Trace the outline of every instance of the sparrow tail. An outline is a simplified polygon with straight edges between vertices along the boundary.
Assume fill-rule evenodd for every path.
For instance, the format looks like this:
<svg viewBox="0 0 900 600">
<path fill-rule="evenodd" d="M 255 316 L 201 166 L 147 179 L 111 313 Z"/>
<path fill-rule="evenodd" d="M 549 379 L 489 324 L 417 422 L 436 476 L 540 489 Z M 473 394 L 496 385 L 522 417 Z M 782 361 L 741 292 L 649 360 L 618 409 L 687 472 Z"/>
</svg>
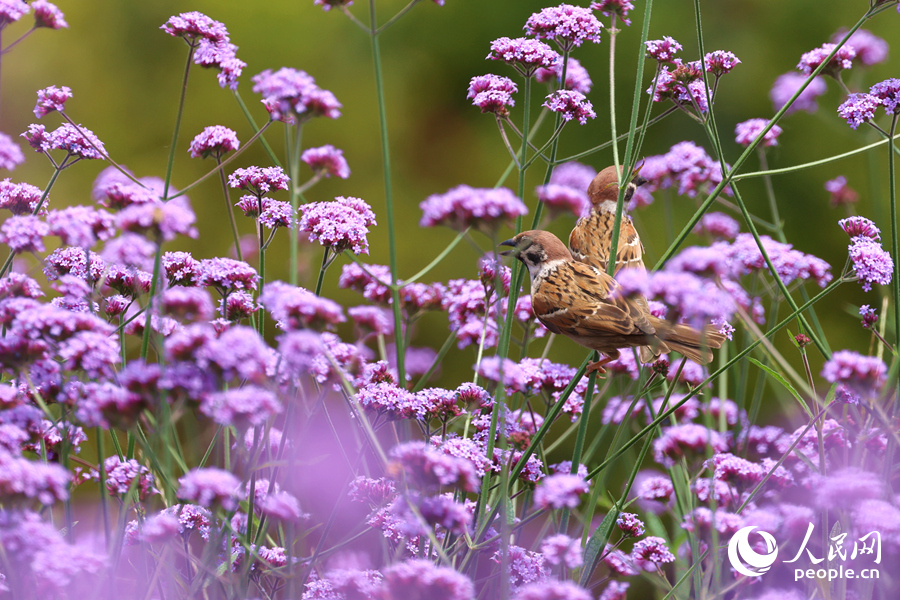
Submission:
<svg viewBox="0 0 900 600">
<path fill-rule="evenodd" d="M 657 335 L 669 349 L 677 352 L 700 364 L 706 364 L 711 362 L 713 358 L 711 349 L 719 349 L 726 339 L 724 335 L 720 334 L 715 326 L 709 325 L 705 326 L 702 333 L 686 324 L 673 324 L 667 321 L 651 317 L 651 323 L 657 330 Z"/>
</svg>

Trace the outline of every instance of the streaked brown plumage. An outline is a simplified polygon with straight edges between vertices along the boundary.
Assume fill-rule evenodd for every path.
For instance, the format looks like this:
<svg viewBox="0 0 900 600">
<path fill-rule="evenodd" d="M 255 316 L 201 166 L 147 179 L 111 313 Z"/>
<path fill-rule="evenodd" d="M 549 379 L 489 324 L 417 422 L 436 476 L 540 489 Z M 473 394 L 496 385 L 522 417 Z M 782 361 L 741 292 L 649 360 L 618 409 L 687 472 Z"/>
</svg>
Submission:
<svg viewBox="0 0 900 600">
<path fill-rule="evenodd" d="M 725 339 L 710 326 L 701 333 L 686 325 L 673 324 L 655 317 L 633 300 L 615 292 L 619 285 L 612 277 L 594 266 L 574 260 L 571 253 L 557 237 L 549 232 L 536 230 L 523 232 L 501 244 L 515 249 L 502 254 L 512 254 L 528 268 L 531 277 L 532 305 L 535 316 L 552 332 L 565 335 L 581 345 L 599 352 L 605 357 L 589 366 L 590 370 L 604 372 L 603 365 L 617 358 L 621 348 L 645 346 L 652 349 L 654 353 L 676 351 L 703 365 L 713 360 L 710 348 L 719 348 Z"/>
</svg>

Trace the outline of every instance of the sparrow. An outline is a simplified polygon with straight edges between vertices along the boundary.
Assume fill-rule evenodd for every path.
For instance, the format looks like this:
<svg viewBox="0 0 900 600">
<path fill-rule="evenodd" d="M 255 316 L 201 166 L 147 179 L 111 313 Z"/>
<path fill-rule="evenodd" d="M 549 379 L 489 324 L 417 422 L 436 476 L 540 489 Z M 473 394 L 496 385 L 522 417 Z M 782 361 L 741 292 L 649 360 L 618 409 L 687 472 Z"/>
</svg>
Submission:
<svg viewBox="0 0 900 600">
<path fill-rule="evenodd" d="M 700 364 L 710 363 L 713 357 L 710 348 L 719 348 L 726 338 L 708 325 L 702 333 L 685 324 L 675 324 L 652 315 L 636 301 L 622 293 L 615 279 L 593 265 L 577 261 L 559 238 L 547 231 L 533 230 L 523 232 L 499 245 L 513 247 L 501 255 L 513 255 L 527 267 L 531 280 L 531 299 L 534 315 L 551 332 L 564 335 L 579 344 L 602 354 L 603 358 L 588 366 L 588 372 L 605 373 L 604 365 L 618 358 L 620 348 L 649 347 L 656 356 L 662 352 L 675 351 Z"/>
<path fill-rule="evenodd" d="M 587 192 L 592 206 L 589 214 L 579 219 L 569 237 L 569 248 L 575 260 L 589 264 L 605 271 L 608 264 L 619 189 L 617 173 L 615 166 L 609 166 L 598 173 L 589 185 Z M 630 217 L 623 213 L 617 247 L 615 272 L 622 268 L 645 268 L 643 261 L 643 245 Z M 624 198 L 626 203 L 631 199 L 637 187 L 648 181 L 635 174 L 627 185 Z"/>
</svg>

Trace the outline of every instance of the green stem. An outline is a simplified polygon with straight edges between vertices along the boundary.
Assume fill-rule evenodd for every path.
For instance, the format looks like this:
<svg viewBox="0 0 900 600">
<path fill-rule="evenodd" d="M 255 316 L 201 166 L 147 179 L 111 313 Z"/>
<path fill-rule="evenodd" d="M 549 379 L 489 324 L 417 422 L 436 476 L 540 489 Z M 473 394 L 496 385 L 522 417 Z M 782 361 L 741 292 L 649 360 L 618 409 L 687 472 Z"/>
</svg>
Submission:
<svg viewBox="0 0 900 600">
<path fill-rule="evenodd" d="M 37 205 L 31 214 L 34 216 L 38 213 L 45 203 L 50 191 L 59 175 L 61 172 L 61 168 L 56 167 L 47 185 L 42 193 L 41 197 Z M 6 261 L 0 269 L 0 278 L 2 278 L 10 267 L 15 256 L 15 252 L 11 251 Z"/>
<path fill-rule="evenodd" d="M 146 360 L 148 354 L 153 312 L 153 306 L 155 299 L 160 277 L 162 249 L 162 241 L 157 239 L 157 248 L 154 263 L 154 268 L 149 295 L 145 321 L 145 325 L 142 337 L 141 350 L 141 358 Z"/>
<path fill-rule="evenodd" d="M 262 132 L 266 129 L 271 122 L 271 118 L 262 128 L 258 127 L 248 108 L 237 90 L 234 90 L 233 95 L 246 119 L 255 133 L 254 138 L 261 136 Z M 272 148 L 264 138 L 261 138 L 260 141 L 273 164 L 277 166 L 281 166 L 281 164 Z"/>
<path fill-rule="evenodd" d="M 315 295 L 318 296 L 320 295 L 322 286 L 324 281 L 324 276 L 326 271 L 329 264 L 328 259 L 329 259 L 330 247 L 326 246 L 323 253 L 323 259 L 317 279 L 315 290 Z"/>
<path fill-rule="evenodd" d="M 100 501 L 104 527 L 105 541 L 106 546 L 109 547 L 110 535 L 109 510 L 108 510 L 106 494 L 106 472 L 105 468 L 104 433 L 102 427 L 96 427 L 98 461 L 99 484 L 100 492 Z"/>
<path fill-rule="evenodd" d="M 594 390 L 597 372 L 593 371 L 589 376 L 586 391 L 584 395 L 582 414 L 580 415 L 579 424 L 572 456 L 571 474 L 577 474 L 580 465 L 590 417 L 590 411 Z M 569 511 L 567 507 L 562 512 L 558 529 L 559 533 L 565 533 L 567 529 L 569 517 Z M 599 354 L 595 351 L 591 359 L 593 361 L 599 360 Z"/>
<path fill-rule="evenodd" d="M 220 181 L 222 185 L 226 212 L 229 218 L 236 250 L 236 255 L 239 261 L 243 261 L 239 235 L 233 207 L 230 201 L 230 195 L 228 189 L 227 180 L 224 171 L 221 167 L 221 157 L 217 157 L 217 166 L 219 167 Z"/>
<path fill-rule="evenodd" d="M 416 4 L 422 0 L 411 0 L 407 5 L 376 30 L 375 35 L 379 35 L 393 25 L 416 5 Z M 374 17 L 372 21 L 374 27 Z"/>
<path fill-rule="evenodd" d="M 442 261 L 465 237 L 472 228 L 468 227 L 457 235 L 455 239 L 434 259 L 428 265 L 413 276 L 403 281 L 404 285 L 413 283 L 428 273 Z"/>
<path fill-rule="evenodd" d="M 189 44 L 190 49 L 187 58 L 183 79 L 173 135 L 168 158 L 163 195 L 164 200 L 168 199 L 168 195 L 174 163 L 175 154 L 177 146 L 177 142 L 184 110 L 189 74 L 195 49 L 195 45 Z"/>
<path fill-rule="evenodd" d="M 285 134 L 286 158 L 290 172 L 290 201 L 293 215 L 298 216 L 300 196 L 301 192 L 296 183 L 299 179 L 300 171 L 300 152 L 302 132 L 302 125 L 298 124 L 292 137 L 290 134 L 291 130 L 290 126 L 286 126 Z M 290 281 L 291 285 L 297 285 L 299 276 L 299 241 L 298 231 L 290 230 Z M 317 285 L 317 296 L 324 270 L 323 266 Z M 294 144 L 290 143 L 294 137 Z M 326 248 L 326 257 L 328 252 Z"/>
</svg>

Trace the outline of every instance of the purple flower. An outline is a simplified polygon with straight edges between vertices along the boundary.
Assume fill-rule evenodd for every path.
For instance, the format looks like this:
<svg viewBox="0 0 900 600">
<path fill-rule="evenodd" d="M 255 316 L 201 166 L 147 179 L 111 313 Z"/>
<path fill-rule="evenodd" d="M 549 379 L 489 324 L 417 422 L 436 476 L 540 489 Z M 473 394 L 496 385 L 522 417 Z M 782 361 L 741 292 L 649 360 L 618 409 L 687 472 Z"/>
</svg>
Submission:
<svg viewBox="0 0 900 600">
<path fill-rule="evenodd" d="M 594 119 L 596 116 L 591 104 L 582 93 L 576 91 L 564 90 L 559 90 L 548 95 L 545 101 L 542 105 L 551 111 L 560 113 L 564 121 L 578 120 L 581 125 L 586 124 L 588 118 Z"/>
<path fill-rule="evenodd" d="M 849 37 L 846 46 L 852 47 L 856 54 L 856 58 L 860 60 L 863 65 L 871 66 L 887 59 L 889 46 L 887 42 L 869 31 L 864 29 L 859 29 Z M 832 36 L 831 41 L 836 44 L 840 42 L 846 34 L 848 30 L 842 28 Z"/>
<path fill-rule="evenodd" d="M 734 219 L 724 213 L 716 212 L 707 212 L 701 218 L 694 230 L 694 233 L 705 233 L 715 238 L 727 240 L 732 240 L 737 236 L 740 231 L 740 224 Z"/>
<path fill-rule="evenodd" d="M 218 505 L 228 511 L 232 511 L 238 508 L 238 490 L 240 483 L 236 476 L 229 472 L 218 468 L 211 467 L 192 469 L 178 480 L 179 486 L 177 495 L 179 499 L 193 502 L 207 508 Z"/>
<path fill-rule="evenodd" d="M 31 215 L 38 207 L 41 201 L 42 193 L 40 189 L 32 185 L 26 183 L 14 184 L 8 178 L 0 181 L 0 208 L 5 208 L 11 211 L 15 215 Z M 42 208 L 38 214 L 46 214 L 46 209 Z"/>
<path fill-rule="evenodd" d="M 819 67 L 832 51 L 836 48 L 837 44 L 827 43 L 820 47 L 803 54 L 797 68 L 806 76 L 810 75 L 815 69 Z M 822 71 L 823 74 L 835 76 L 840 70 L 852 68 L 852 61 L 856 56 L 856 51 L 850 46 L 844 45 L 837 52 Z"/>
<path fill-rule="evenodd" d="M 165 543 L 175 538 L 178 534 L 182 532 L 182 528 L 177 517 L 174 515 L 166 513 L 159 513 L 145 519 L 141 531 L 140 539 L 147 543 Z"/>
<path fill-rule="evenodd" d="M 228 178 L 228 183 L 230 187 L 248 191 L 258 197 L 268 194 L 271 190 L 288 190 L 290 181 L 281 167 L 252 167 L 236 169 Z"/>
<path fill-rule="evenodd" d="M 631 21 L 627 18 L 629 11 L 634 10 L 634 5 L 628 0 L 599 0 L 591 3 L 591 10 L 599 11 L 605 16 L 611 16 L 615 15 L 619 17 L 626 26 L 631 26 Z"/>
<path fill-rule="evenodd" d="M 852 239 L 849 249 L 849 255 L 856 275 L 860 281 L 864 291 L 870 291 L 873 283 L 888 285 L 891 281 L 894 269 L 894 264 L 890 254 L 882 249 L 881 244 L 867 237 L 858 236 Z"/>
<path fill-rule="evenodd" d="M 637 488 L 636 495 L 645 500 L 657 500 L 667 502 L 674 492 L 674 487 L 669 477 L 661 475 L 657 476 L 652 476 L 645 478 Z"/>
<path fill-rule="evenodd" d="M 105 148 L 103 144 L 92 132 L 81 125 L 75 126 L 69 123 L 64 123 L 52 132 L 46 132 L 44 126 L 33 124 L 28 126 L 28 130 L 21 134 L 37 152 L 47 153 L 53 150 L 65 150 L 69 155 L 82 159 L 101 159 L 105 157 Z"/>
<path fill-rule="evenodd" d="M 834 206 L 845 204 L 855 204 L 858 200 L 858 196 L 857 192 L 848 186 L 846 177 L 841 175 L 836 178 L 828 181 L 824 184 L 825 190 L 831 194 L 831 205 Z"/>
<path fill-rule="evenodd" d="M 384 265 L 367 265 L 366 271 L 357 263 L 350 263 L 343 266 L 341 275 L 338 283 L 339 287 L 353 289 L 361 293 L 364 298 L 372 302 L 386 304 L 391 303 L 391 293 L 388 287 L 391 283 L 391 277 L 390 268 Z"/>
<path fill-rule="evenodd" d="M 831 358 L 823 366 L 821 376 L 827 381 L 834 384 L 839 384 L 854 398 L 871 398 L 878 393 L 886 381 L 887 373 L 887 366 L 878 357 L 865 356 L 849 350 L 841 350 L 834 353 Z"/>
<path fill-rule="evenodd" d="M 472 226 L 489 231 L 496 229 L 502 224 L 527 213 L 527 209 L 522 201 L 508 188 L 473 188 L 466 185 L 460 185 L 442 194 L 431 195 L 418 205 L 424 211 L 419 226 L 426 227 L 444 225 L 459 230 Z"/>
<path fill-rule="evenodd" d="M 900 510 L 895 505 L 880 499 L 867 499 L 860 502 L 852 513 L 852 522 L 859 535 L 864 535 L 874 531 L 879 531 L 884 536 L 890 535 L 895 541 L 897 535 L 900 531 L 897 524 L 900 523 Z M 870 543 L 873 538 L 869 538 Z"/>
<path fill-rule="evenodd" d="M 189 147 L 189 153 L 192 158 L 206 158 L 211 156 L 217 160 L 224 156 L 227 152 L 237 150 L 241 145 L 234 130 L 218 125 L 207 127 L 193 139 Z"/>
<path fill-rule="evenodd" d="M 741 62 L 732 52 L 726 51 L 718 50 L 704 55 L 704 62 L 706 71 L 718 77 L 729 72 Z"/>
<path fill-rule="evenodd" d="M 380 506 L 395 496 L 396 492 L 396 487 L 393 481 L 385 478 L 373 479 L 359 476 L 351 482 L 348 494 L 353 501 L 360 502 L 366 502 L 373 506 Z"/>
<path fill-rule="evenodd" d="M 221 42 L 230 40 L 225 25 L 197 11 L 192 11 L 170 17 L 160 28 L 171 36 L 182 37 L 192 41 L 201 38 L 213 42 Z"/>
<path fill-rule="evenodd" d="M 542 582 L 534 583 L 519 587 L 511 598 L 513 600 L 592 600 L 591 594 L 583 588 L 569 581 L 563 581 L 550 580 Z"/>
<path fill-rule="evenodd" d="M 535 490 L 534 499 L 536 505 L 543 509 L 559 509 L 564 507 L 572 509 L 578 507 L 580 495 L 588 492 L 589 488 L 587 482 L 581 476 L 563 473 L 547 476 Z"/>
<path fill-rule="evenodd" d="M 252 426 L 262 425 L 271 417 L 281 412 L 282 408 L 278 398 L 269 390 L 253 385 L 245 386 L 211 394 L 200 403 L 200 411 L 218 423 L 224 425 L 234 425 L 238 430 L 242 431 Z"/>
<path fill-rule="evenodd" d="M 175 286 L 165 290 L 162 295 L 163 310 L 167 314 L 180 319 L 192 321 L 206 321 L 212 319 L 214 311 L 212 301 L 208 292 L 203 289 L 179 286 Z"/>
<path fill-rule="evenodd" d="M 30 5 L 34 11 L 35 23 L 35 27 L 43 27 L 56 30 L 63 28 L 68 28 L 68 23 L 65 21 L 63 13 L 53 4 L 45 0 L 36 0 Z"/>
<path fill-rule="evenodd" d="M 237 290 L 230 293 L 219 301 L 219 306 L 218 310 L 222 317 L 228 321 L 237 322 L 248 317 L 258 311 L 259 307 L 255 301 L 252 295 L 242 290 Z"/>
<path fill-rule="evenodd" d="M 550 183 L 546 185 L 538 186 L 536 193 L 539 199 L 549 210 L 551 215 L 564 214 L 573 214 L 577 217 L 585 216 L 590 210 L 591 205 L 586 192 L 572 187 Z"/>
<path fill-rule="evenodd" d="M 390 419 L 413 418 L 417 416 L 418 405 L 413 394 L 391 382 L 383 381 L 371 383 L 360 388 L 356 396 L 357 402 L 365 409 L 373 412 L 377 415 L 383 415 Z"/>
<path fill-rule="evenodd" d="M 697 424 L 687 423 L 666 428 L 658 439 L 654 440 L 653 446 L 654 460 L 666 467 L 671 468 L 679 458 L 689 453 L 701 454 L 710 446 L 714 452 L 726 452 L 728 448 L 728 443 L 726 438 L 718 432 Z"/>
<path fill-rule="evenodd" d="M 66 86 L 59 88 L 55 86 L 51 86 L 37 91 L 37 101 L 33 111 L 36 118 L 41 118 L 47 114 L 54 111 L 63 111 L 65 102 L 73 96 L 70 88 Z"/>
<path fill-rule="evenodd" d="M 347 312 L 356 325 L 363 331 L 370 331 L 378 335 L 385 336 L 389 336 L 393 334 L 394 330 L 393 317 L 391 312 L 381 307 L 362 305 L 349 308 Z"/>
<path fill-rule="evenodd" d="M 508 548 L 508 577 L 511 588 L 515 590 L 528 584 L 540 582 L 547 579 L 549 574 L 544 556 L 540 553 L 529 551 L 524 548 L 511 544 Z M 490 559 L 496 563 L 500 564 L 502 559 L 499 549 Z"/>
<path fill-rule="evenodd" d="M 346 180 L 350 175 L 350 170 L 347 162 L 343 155 L 343 151 L 329 144 L 319 147 L 313 148 L 309 148 L 301 153 L 300 160 L 308 165 L 315 173 L 320 174 L 326 177 L 335 176 Z"/>
<path fill-rule="evenodd" d="M 815 494 L 813 498 L 815 505 L 826 510 L 831 510 L 851 508 L 862 501 L 869 499 L 880 499 L 884 492 L 884 486 L 879 475 L 870 471 L 863 470 L 856 467 L 846 467 L 831 472 L 825 477 L 817 476 L 814 483 Z"/>
<path fill-rule="evenodd" d="M 340 109 L 342 105 L 331 92 L 320 88 L 312 77 L 303 71 L 285 67 L 276 71 L 266 70 L 251 78 L 254 83 L 253 92 L 261 94 L 263 103 L 273 119 L 293 124 L 298 116 L 302 120 L 317 116 L 335 119 L 341 116 Z"/>
<path fill-rule="evenodd" d="M 859 236 L 869 238 L 875 241 L 880 241 L 880 229 L 870 220 L 866 218 L 858 216 L 853 216 L 845 219 L 841 219 L 838 223 L 841 228 L 852 238 Z"/>
<path fill-rule="evenodd" d="M 112 456 L 104 460 L 104 466 L 106 474 L 106 486 L 110 495 L 123 495 L 133 489 L 141 500 L 145 500 L 152 494 L 161 493 L 155 487 L 155 478 L 148 468 L 142 465 L 132 458 L 123 462 L 118 456 Z M 93 477 L 99 479 L 99 472 L 93 471 Z"/>
<path fill-rule="evenodd" d="M 299 231 L 308 233 L 310 241 L 318 241 L 322 245 L 328 247 L 337 254 L 351 249 L 356 255 L 368 253 L 367 235 L 370 227 L 376 224 L 374 213 L 366 202 L 360 198 L 338 196 L 334 202 L 317 202 L 304 205 L 298 227 Z"/>
<path fill-rule="evenodd" d="M 859 314 L 863 317 L 862 322 L 863 327 L 866 328 L 871 329 L 878 320 L 878 316 L 875 309 L 867 305 L 862 305 L 859 310 Z"/>
<path fill-rule="evenodd" d="M 0 5 L 0 27 L 2 27 L 13 22 L 16 22 L 30 10 L 28 4 L 21 0 L 4 0 Z"/>
<path fill-rule="evenodd" d="M 630 583 L 611 580 L 605 588 L 598 598 L 598 600 L 626 600 L 627 591 L 630 586 Z"/>
<path fill-rule="evenodd" d="M 216 257 L 216 258 L 201 260 L 198 268 L 199 276 L 196 285 L 215 287 L 223 296 L 232 290 L 256 290 L 259 278 L 255 270 L 245 262 L 227 258 Z"/>
<path fill-rule="evenodd" d="M 558 86 L 563 89 L 575 91 L 586 95 L 591 91 L 593 83 L 587 71 L 578 60 L 570 57 L 566 64 L 566 76 L 565 85 Z M 553 69 L 538 69 L 535 73 L 535 79 L 541 83 L 560 82 L 562 75 L 562 61 L 559 61 Z"/>
<path fill-rule="evenodd" d="M 7 244 L 13 253 L 32 252 L 41 252 L 45 250 L 43 240 L 50 232 L 49 226 L 40 218 L 28 215 L 15 215 L 5 220 L 0 228 L 0 243 Z"/>
<path fill-rule="evenodd" d="M 159 201 L 142 204 L 133 204 L 121 210 L 118 214 L 116 220 L 117 227 L 124 231 L 129 231 L 145 235 L 158 242 L 173 240 L 179 234 L 194 238 L 199 235 L 194 225 L 196 217 L 188 201 L 183 195 L 165 202 Z"/>
<path fill-rule="evenodd" d="M 755 118 L 740 123 L 735 127 L 736 142 L 745 147 L 750 145 L 770 122 L 766 119 Z M 763 147 L 776 146 L 778 137 L 782 132 L 782 128 L 775 124 L 765 135 L 762 141 Z"/>
<path fill-rule="evenodd" d="M 437 567 L 430 561 L 416 559 L 397 564 L 384 570 L 383 594 L 387 598 L 439 598 L 443 600 L 474 600 L 475 596 L 474 585 L 470 579 L 450 567 Z"/>
<path fill-rule="evenodd" d="M 829 265 L 817 257 L 805 254 L 795 249 L 789 244 L 782 244 L 762 234 L 760 240 L 776 271 L 786 284 L 798 279 L 814 279 L 823 288 L 832 278 Z M 756 242 L 750 233 L 741 233 L 729 247 L 715 245 L 721 248 L 730 264 L 732 276 L 736 278 L 757 270 L 767 271 L 768 268 Z"/>
<path fill-rule="evenodd" d="M 644 534 L 645 528 L 644 523 L 639 519 L 637 515 L 632 513 L 620 512 L 617 518 L 616 523 L 619 528 L 625 537 L 638 537 Z"/>
<path fill-rule="evenodd" d="M 267 358 L 270 350 L 260 335 L 253 329 L 247 326 L 233 325 L 205 346 L 204 355 L 221 370 L 226 378 L 235 378 L 258 382 L 266 379 L 267 367 Z"/>
<path fill-rule="evenodd" d="M 837 111 L 839 116 L 847 121 L 847 124 L 853 129 L 857 129 L 860 124 L 869 122 L 874 118 L 876 108 L 881 102 L 880 98 L 869 94 L 861 93 L 854 93 L 849 96 L 847 100 L 839 106 Z"/>
<path fill-rule="evenodd" d="M 320 327 L 340 323 L 346 321 L 341 306 L 333 301 L 326 298 L 319 297 L 303 288 L 293 286 L 279 281 L 275 281 L 266 284 L 259 299 L 278 323 L 281 328 L 291 330 L 314 326 Z"/>
<path fill-rule="evenodd" d="M 443 486 L 457 486 L 468 492 L 478 491 L 480 484 L 473 462 L 465 458 L 449 455 L 431 447 L 424 442 L 413 441 L 401 444 L 392 448 L 389 454 L 396 467 L 395 471 L 405 473 L 408 483 L 423 489 L 433 489 Z"/>
<path fill-rule="evenodd" d="M 50 505 L 57 501 L 63 501 L 69 498 L 69 492 L 70 474 L 59 465 L 33 461 L 12 454 L 5 450 L 0 448 L 0 496 L 7 502 L 36 500 L 45 505 Z"/>
<path fill-rule="evenodd" d="M 20 164 L 26 159 L 19 146 L 11 137 L 4 133 L 0 132 L 0 167 L 9 170 L 14 170 Z"/>
<path fill-rule="evenodd" d="M 121 362 L 120 349 L 117 341 L 105 333 L 94 331 L 80 331 L 60 345 L 59 356 L 64 362 L 64 368 L 71 370 L 82 370 L 90 377 L 109 377 L 113 371 L 113 366 Z"/>
<path fill-rule="evenodd" d="M 473 105 L 480 108 L 482 113 L 489 112 L 496 113 L 500 116 L 506 116 L 508 112 L 507 108 L 515 105 L 512 95 L 518 91 L 514 82 L 508 78 L 491 74 L 477 76 L 472 78 L 469 85 L 467 97 L 473 101 Z"/>
<path fill-rule="evenodd" d="M 491 42 L 491 52 L 485 59 L 501 60 L 512 66 L 524 76 L 530 78 L 538 68 L 552 69 L 561 57 L 545 43 L 535 39 L 501 37 Z"/>
<path fill-rule="evenodd" d="M 75 246 L 89 248 L 95 245 L 98 240 L 107 240 L 115 234 L 114 216 L 103 209 L 98 209 L 88 206 L 77 205 L 60 210 L 49 211 L 47 219 L 50 234 L 59 236 L 64 245 Z"/>
<path fill-rule="evenodd" d="M 202 67 L 218 69 L 217 79 L 221 88 L 237 90 L 238 79 L 247 63 L 236 57 L 237 46 L 227 41 L 213 42 L 201 37 L 193 56 L 194 63 Z"/>
<path fill-rule="evenodd" d="M 602 26 L 590 9 L 565 4 L 554 7 L 545 8 L 529 17 L 524 28 L 527 34 L 542 39 L 554 40 L 563 50 L 578 47 L 585 41 L 600 43 L 601 39 Z"/>
<path fill-rule="evenodd" d="M 631 553 L 631 558 L 637 565 L 642 567 L 646 570 L 651 571 L 658 569 L 660 565 L 675 561 L 675 556 L 669 551 L 663 538 L 653 536 L 649 536 L 639 541 L 634 546 Z"/>
<path fill-rule="evenodd" d="M 347 7 L 352 6 L 353 2 L 352 0 L 314 0 L 313 4 L 316 5 L 322 6 L 324 12 L 328 12 L 331 8 L 347 6 Z"/>
<path fill-rule="evenodd" d="M 162 257 L 162 265 L 167 278 L 170 285 L 194 286 L 198 284 L 201 278 L 201 263 L 193 258 L 190 253 L 184 252 L 165 252 Z"/>
<path fill-rule="evenodd" d="M 888 114 L 896 114 L 900 113 L 900 79 L 894 78 L 877 83 L 870 88 L 870 94 L 879 100 L 879 103 L 884 106 L 885 110 Z"/>
<path fill-rule="evenodd" d="M 807 78 L 797 73 L 790 72 L 779 76 L 774 83 L 770 91 L 770 98 L 776 111 L 783 107 L 805 82 Z M 817 96 L 824 94 L 827 86 L 821 76 L 817 76 L 808 85 L 786 112 L 786 114 L 800 110 L 804 110 L 811 113 L 815 112 L 818 106 L 815 100 Z"/>
<path fill-rule="evenodd" d="M 675 63 L 675 54 L 682 49 L 682 45 L 671 37 L 666 36 L 659 40 L 653 40 L 645 42 L 647 49 L 647 55 L 660 63 Z"/>
<path fill-rule="evenodd" d="M 541 544 L 541 551 L 548 563 L 555 565 L 564 563 L 569 568 L 579 568 L 583 563 L 582 550 L 580 542 L 563 534 L 546 537 Z"/>
</svg>

